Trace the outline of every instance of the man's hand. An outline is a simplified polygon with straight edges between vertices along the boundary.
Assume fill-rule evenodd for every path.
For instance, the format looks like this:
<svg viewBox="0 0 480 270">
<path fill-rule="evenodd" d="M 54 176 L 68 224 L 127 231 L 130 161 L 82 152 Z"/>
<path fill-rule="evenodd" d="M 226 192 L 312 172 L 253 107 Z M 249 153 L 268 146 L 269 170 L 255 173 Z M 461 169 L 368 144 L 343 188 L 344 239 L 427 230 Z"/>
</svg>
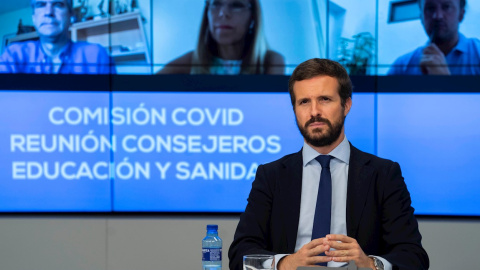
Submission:
<svg viewBox="0 0 480 270">
<path fill-rule="evenodd" d="M 368 257 L 363 251 L 355 239 L 345 235 L 335 234 L 328 234 L 324 240 L 324 246 L 328 246 L 337 250 L 330 250 L 325 252 L 325 255 L 332 258 L 333 261 L 338 262 L 345 262 L 347 263 L 353 259 L 358 267 L 367 267 L 375 269 L 374 263 L 372 258 Z"/>
<path fill-rule="evenodd" d="M 300 266 L 313 266 L 319 263 L 331 261 L 331 257 L 321 256 L 317 256 L 322 253 L 323 253 L 331 247 L 327 245 L 324 245 L 326 238 L 319 238 L 311 241 L 303 246 L 295 253 L 282 258 L 277 265 L 277 270 L 296 270 Z"/>
<path fill-rule="evenodd" d="M 422 73 L 426 75 L 450 75 L 450 71 L 447 64 L 445 57 L 442 51 L 433 43 L 424 48 L 422 54 L 420 61 L 420 65 Z"/>
</svg>

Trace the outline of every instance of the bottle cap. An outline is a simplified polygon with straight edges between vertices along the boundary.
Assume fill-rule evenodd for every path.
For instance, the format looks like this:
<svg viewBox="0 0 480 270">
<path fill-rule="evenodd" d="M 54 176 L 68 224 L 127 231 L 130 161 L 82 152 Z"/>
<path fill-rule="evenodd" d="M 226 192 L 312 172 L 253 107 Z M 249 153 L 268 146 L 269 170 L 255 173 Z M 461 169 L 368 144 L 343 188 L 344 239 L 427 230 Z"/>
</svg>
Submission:
<svg viewBox="0 0 480 270">
<path fill-rule="evenodd" d="M 209 224 L 208 226 L 207 224 L 207 230 L 218 230 L 218 225 L 213 224 Z"/>
</svg>

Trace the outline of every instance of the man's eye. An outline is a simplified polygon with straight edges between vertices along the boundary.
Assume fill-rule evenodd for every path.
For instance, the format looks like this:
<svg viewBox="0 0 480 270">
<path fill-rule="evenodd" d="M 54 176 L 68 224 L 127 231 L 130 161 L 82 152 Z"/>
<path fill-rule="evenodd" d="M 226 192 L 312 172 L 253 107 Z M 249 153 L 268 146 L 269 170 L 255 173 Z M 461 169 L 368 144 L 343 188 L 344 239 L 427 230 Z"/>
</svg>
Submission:
<svg viewBox="0 0 480 270">
<path fill-rule="evenodd" d="M 66 4 L 65 6 L 65 3 L 61 2 L 54 2 L 53 5 L 53 7 L 57 8 L 61 8 L 61 9 L 65 8 Z"/>
<path fill-rule="evenodd" d="M 46 6 L 46 2 L 36 2 L 34 6 L 36 8 L 42 8 Z"/>
<path fill-rule="evenodd" d="M 424 8 L 426 9 L 425 10 L 430 13 L 434 12 L 435 8 L 432 6 L 428 6 Z"/>
</svg>

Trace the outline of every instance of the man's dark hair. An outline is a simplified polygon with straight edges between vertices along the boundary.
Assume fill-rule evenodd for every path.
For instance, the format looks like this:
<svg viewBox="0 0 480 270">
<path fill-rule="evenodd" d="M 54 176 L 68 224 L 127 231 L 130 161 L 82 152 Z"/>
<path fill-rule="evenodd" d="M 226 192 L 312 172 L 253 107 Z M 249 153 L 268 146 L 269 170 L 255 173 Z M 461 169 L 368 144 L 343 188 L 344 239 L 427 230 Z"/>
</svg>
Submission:
<svg viewBox="0 0 480 270">
<path fill-rule="evenodd" d="M 341 100 L 342 107 L 346 107 L 345 106 L 347 99 L 352 97 L 352 84 L 347 72 L 343 66 L 337 62 L 327 59 L 313 58 L 302 63 L 297 66 L 293 72 L 289 80 L 289 92 L 291 99 L 292 106 L 295 108 L 295 95 L 293 89 L 295 82 L 313 78 L 319 76 L 327 76 L 331 77 L 336 78 L 339 84 L 339 89 L 338 89 Z"/>
<path fill-rule="evenodd" d="M 460 0 L 460 8 L 463 9 L 465 8 L 466 4 L 466 0 Z M 417 0 L 418 3 L 421 8 L 422 1 L 426 1 L 424 0 Z"/>
</svg>

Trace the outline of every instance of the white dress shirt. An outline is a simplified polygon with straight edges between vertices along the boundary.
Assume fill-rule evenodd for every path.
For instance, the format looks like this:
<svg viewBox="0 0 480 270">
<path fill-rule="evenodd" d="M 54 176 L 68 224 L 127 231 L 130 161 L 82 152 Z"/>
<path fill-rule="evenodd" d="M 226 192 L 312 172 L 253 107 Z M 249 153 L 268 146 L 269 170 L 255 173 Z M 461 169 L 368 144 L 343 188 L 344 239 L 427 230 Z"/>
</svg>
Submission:
<svg viewBox="0 0 480 270">
<path fill-rule="evenodd" d="M 300 211 L 299 223 L 295 248 L 295 253 L 304 245 L 311 241 L 316 203 L 321 172 L 322 169 L 320 164 L 315 158 L 321 154 L 304 142 L 302 153 L 303 160 L 302 183 Z M 328 154 L 333 157 L 330 162 L 330 167 L 332 183 L 332 200 L 331 223 L 331 234 L 340 234 L 347 235 L 346 219 L 347 188 L 350 151 L 350 144 L 345 136 L 342 142 Z M 328 262 L 327 267 L 339 267 L 346 264 L 342 262 Z M 391 270 L 391 264 L 385 259 L 375 256 L 384 262 L 385 270 Z M 289 254 L 277 254 L 275 258 L 276 266 L 280 259 Z"/>
</svg>

